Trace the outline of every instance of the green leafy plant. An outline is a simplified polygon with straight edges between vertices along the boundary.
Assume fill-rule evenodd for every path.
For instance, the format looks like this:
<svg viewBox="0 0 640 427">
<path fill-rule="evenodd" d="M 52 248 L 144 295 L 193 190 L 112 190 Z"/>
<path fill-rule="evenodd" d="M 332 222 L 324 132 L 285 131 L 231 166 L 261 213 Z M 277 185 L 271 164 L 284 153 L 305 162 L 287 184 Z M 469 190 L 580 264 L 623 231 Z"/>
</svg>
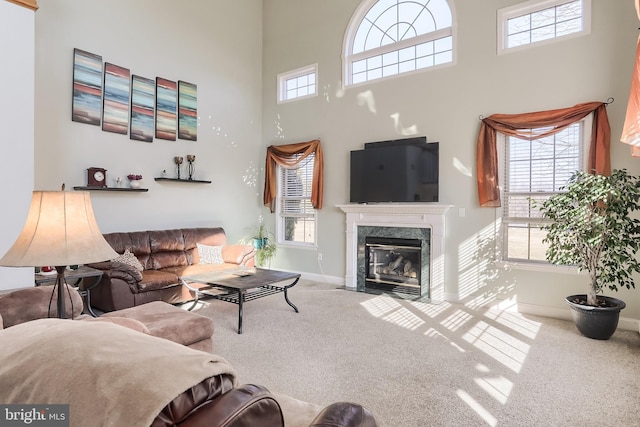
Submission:
<svg viewBox="0 0 640 427">
<path fill-rule="evenodd" d="M 543 202 L 533 202 L 533 206 L 539 208 L 544 219 L 550 220 L 541 228 L 548 233 L 542 242 L 549 245 L 545 255 L 549 262 L 559 265 L 575 265 L 581 270 L 588 271 L 590 279 L 587 295 L 587 305 L 598 306 L 597 295 L 606 287 L 617 292 L 618 287 L 635 288 L 633 273 L 640 272 L 640 264 L 636 256 L 640 241 L 640 220 L 631 216 L 634 211 L 640 209 L 640 178 L 628 174 L 626 169 L 612 171 L 611 176 L 593 175 L 583 171 L 577 171 L 572 174 L 566 187 L 561 188 L 564 192 L 553 195 Z"/>
<path fill-rule="evenodd" d="M 253 243 L 256 250 L 256 261 L 259 266 L 263 266 L 271 260 L 275 256 L 277 249 L 275 242 L 275 236 L 269 231 L 265 225 L 261 223 L 256 230 L 252 237 Z"/>
</svg>

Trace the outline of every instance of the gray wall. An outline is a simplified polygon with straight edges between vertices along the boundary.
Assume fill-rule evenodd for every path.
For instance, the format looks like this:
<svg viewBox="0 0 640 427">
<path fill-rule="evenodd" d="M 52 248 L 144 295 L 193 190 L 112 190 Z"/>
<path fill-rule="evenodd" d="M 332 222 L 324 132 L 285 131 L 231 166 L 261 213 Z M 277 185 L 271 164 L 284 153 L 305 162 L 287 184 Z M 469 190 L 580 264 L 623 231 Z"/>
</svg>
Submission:
<svg viewBox="0 0 640 427">
<path fill-rule="evenodd" d="M 627 168 L 633 173 L 640 174 L 640 163 L 629 156 L 629 147 L 619 142 L 627 100 L 638 26 L 632 1 L 593 0 L 591 35 L 505 55 L 496 55 L 496 15 L 498 9 L 520 3 L 514 0 L 454 1 L 456 62 L 452 66 L 341 90 L 342 51 L 346 26 L 360 1 L 264 0 L 263 137 L 265 144 L 282 144 L 320 137 L 325 155 L 325 207 L 319 215 L 319 252 L 323 253 L 323 262 L 319 265 L 316 252 L 290 249 L 281 250 L 277 260 L 278 266 L 333 276 L 344 276 L 345 264 L 344 214 L 334 206 L 348 202 L 349 150 L 360 149 L 365 142 L 403 137 L 414 132 L 440 142 L 440 202 L 454 206 L 447 218 L 445 292 L 450 298 L 468 302 L 511 298 L 507 303 L 529 311 L 565 316 L 564 296 L 584 290 L 585 277 L 574 274 L 563 274 L 498 267 L 487 261 L 492 252 L 492 233 L 497 211 L 478 207 L 475 179 L 475 149 L 480 115 L 525 112 L 567 107 L 581 102 L 615 100 L 608 108 L 612 129 L 612 158 L 614 168 Z M 276 74 L 318 62 L 318 97 L 285 104 L 276 104 Z M 623 316 L 640 319 L 640 293 L 618 293 L 629 304 Z M 365 97 L 373 101 L 370 105 L 360 102 Z M 459 208 L 465 208 L 465 217 L 459 216 Z"/>
<path fill-rule="evenodd" d="M 35 185 L 37 189 L 57 190 L 64 181 L 68 188 L 86 184 L 86 167 L 105 167 L 111 187 L 116 176 L 125 177 L 129 173 L 142 174 L 147 193 L 93 192 L 92 199 L 98 223 L 103 232 L 196 226 L 224 226 L 232 242 L 241 239 L 257 221 L 259 206 L 259 176 L 264 154 L 261 138 L 261 78 L 262 4 L 254 0 L 216 1 L 204 0 L 114 0 L 104 1 L 44 0 L 36 14 L 36 38 Z M 194 142 L 182 140 L 170 141 L 156 139 L 151 143 L 130 140 L 128 136 L 102 131 L 100 127 L 71 122 L 73 48 L 82 49 L 102 56 L 103 60 L 130 69 L 131 73 L 153 79 L 158 76 L 172 80 L 184 80 L 198 85 L 198 141 Z M 191 185 L 180 183 L 158 183 L 153 180 L 165 169 L 174 177 L 173 156 L 196 154 L 196 179 L 213 180 L 213 185 Z"/>
</svg>

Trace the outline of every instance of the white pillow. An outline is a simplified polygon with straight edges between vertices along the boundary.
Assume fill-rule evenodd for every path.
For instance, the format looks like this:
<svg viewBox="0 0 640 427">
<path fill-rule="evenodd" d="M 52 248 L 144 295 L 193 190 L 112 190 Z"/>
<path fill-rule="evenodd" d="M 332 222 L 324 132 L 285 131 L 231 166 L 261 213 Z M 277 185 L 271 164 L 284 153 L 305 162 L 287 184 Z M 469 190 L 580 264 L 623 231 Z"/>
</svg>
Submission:
<svg viewBox="0 0 640 427">
<path fill-rule="evenodd" d="M 199 264 L 225 264 L 222 256 L 222 246 L 211 246 L 197 243 L 197 247 L 200 259 Z"/>
<path fill-rule="evenodd" d="M 144 269 L 143 265 L 140 262 L 135 255 L 131 252 L 129 248 L 127 248 L 124 253 L 113 259 L 112 261 L 126 264 L 138 270 L 139 271 L 143 271 Z"/>
</svg>

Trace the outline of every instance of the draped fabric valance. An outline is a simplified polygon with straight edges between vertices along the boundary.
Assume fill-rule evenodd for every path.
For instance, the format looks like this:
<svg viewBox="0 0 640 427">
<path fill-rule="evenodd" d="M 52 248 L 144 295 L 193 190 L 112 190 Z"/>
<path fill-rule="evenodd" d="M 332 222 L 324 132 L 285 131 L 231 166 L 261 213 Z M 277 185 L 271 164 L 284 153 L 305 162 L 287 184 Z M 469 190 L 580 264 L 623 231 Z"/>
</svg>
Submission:
<svg viewBox="0 0 640 427">
<path fill-rule="evenodd" d="M 629 97 L 623 129 L 621 137 L 621 142 L 631 145 L 631 153 L 633 157 L 640 157 L 640 38 L 639 36 L 637 44 Z M 640 0 L 634 0 L 637 18 L 640 19 Z"/>
<path fill-rule="evenodd" d="M 482 120 L 477 145 L 476 161 L 477 165 L 477 180 L 479 203 L 481 207 L 501 207 L 498 178 L 498 159 L 496 139 L 497 132 L 523 139 L 532 140 L 557 133 L 574 123 L 593 113 L 592 137 L 589 150 L 587 170 L 598 174 L 609 175 L 611 171 L 610 156 L 610 127 L 606 110 L 606 103 L 600 102 L 590 102 L 576 105 L 569 108 L 519 114 L 494 114 Z"/>
<path fill-rule="evenodd" d="M 316 209 L 321 209 L 323 200 L 323 155 L 319 139 L 308 142 L 304 142 L 277 146 L 271 146 L 267 147 L 265 174 L 265 183 L 263 199 L 265 205 L 269 207 L 272 213 L 275 211 L 275 202 L 277 194 L 277 187 L 276 166 L 280 165 L 286 168 L 290 168 L 296 166 L 312 153 L 315 153 L 312 188 L 311 199 L 312 206 Z"/>
</svg>

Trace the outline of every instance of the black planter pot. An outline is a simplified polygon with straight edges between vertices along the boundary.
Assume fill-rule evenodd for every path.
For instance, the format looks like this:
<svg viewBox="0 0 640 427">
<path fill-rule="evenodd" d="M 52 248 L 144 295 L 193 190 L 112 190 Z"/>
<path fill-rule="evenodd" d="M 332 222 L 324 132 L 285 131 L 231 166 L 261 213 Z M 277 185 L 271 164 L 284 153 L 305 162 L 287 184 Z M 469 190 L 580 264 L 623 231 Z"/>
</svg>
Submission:
<svg viewBox="0 0 640 427">
<path fill-rule="evenodd" d="M 572 317 L 576 326 L 581 333 L 587 337 L 600 340 L 607 340 L 612 336 L 616 329 L 618 324 L 620 311 L 627 306 L 623 301 L 612 297 L 602 296 L 597 297 L 608 302 L 607 307 L 597 307 L 586 305 L 578 304 L 572 301 L 576 299 L 586 300 L 586 294 L 570 295 L 565 300 L 571 309 Z"/>
</svg>

